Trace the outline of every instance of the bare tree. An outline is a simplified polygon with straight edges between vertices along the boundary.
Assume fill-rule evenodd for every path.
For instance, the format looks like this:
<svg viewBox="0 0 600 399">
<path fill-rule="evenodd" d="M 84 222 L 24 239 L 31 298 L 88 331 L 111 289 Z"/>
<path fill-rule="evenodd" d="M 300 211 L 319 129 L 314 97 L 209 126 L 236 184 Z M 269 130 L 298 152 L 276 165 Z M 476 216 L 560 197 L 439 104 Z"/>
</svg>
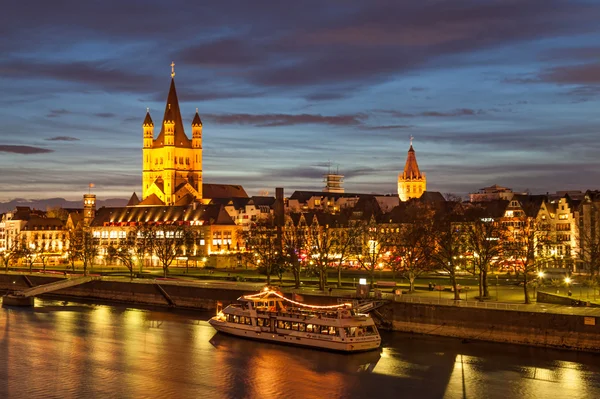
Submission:
<svg viewBox="0 0 600 399">
<path fill-rule="evenodd" d="M 432 231 L 432 221 L 434 216 L 434 212 L 432 208 L 418 203 L 413 203 L 408 206 L 404 213 L 402 222 L 396 228 L 392 228 L 388 235 L 388 246 L 390 254 L 387 261 L 392 264 L 393 268 L 400 271 L 404 278 L 409 281 L 409 291 L 413 293 L 415 280 L 430 268 L 434 242 Z"/>
<path fill-rule="evenodd" d="M 12 262 L 19 257 L 19 245 L 18 241 L 12 241 L 8 247 L 0 252 L 0 260 L 1 260 L 6 272 L 8 272 L 9 267 Z"/>
<path fill-rule="evenodd" d="M 294 221 L 289 217 L 284 228 L 282 236 L 283 243 L 282 247 L 283 261 L 292 273 L 294 277 L 294 284 L 295 288 L 300 288 L 300 276 L 302 261 L 302 253 L 306 251 L 307 229 L 304 224 L 294 224 Z"/>
<path fill-rule="evenodd" d="M 93 236 L 91 231 L 87 229 L 80 229 L 77 233 L 78 235 L 77 243 L 79 246 L 78 252 L 83 263 L 83 269 L 84 275 L 88 275 L 88 267 L 92 267 L 95 259 L 98 254 L 98 240 Z"/>
<path fill-rule="evenodd" d="M 596 231 L 580 229 L 578 235 L 579 248 L 577 254 L 578 259 L 584 262 L 589 269 L 590 278 L 600 275 L 600 234 L 597 234 Z"/>
<path fill-rule="evenodd" d="M 538 254 L 542 253 L 545 246 L 547 246 L 550 240 L 549 233 L 542 224 L 538 223 L 533 217 L 528 217 L 524 212 L 522 215 L 512 220 L 506 231 L 506 240 L 504 244 L 504 254 L 511 259 L 515 268 L 515 272 L 520 272 L 523 284 L 525 304 L 530 304 L 530 300 L 528 290 L 530 285 L 533 280 L 530 280 L 531 276 L 536 270 L 538 266 L 537 259 Z"/>
<path fill-rule="evenodd" d="M 432 228 L 433 250 L 431 254 L 431 261 L 434 266 L 447 272 L 453 289 L 455 301 L 460 299 L 456 275 L 457 268 L 461 263 L 462 256 L 465 252 L 464 213 L 460 203 L 452 202 L 447 202 L 446 208 L 437 212 L 433 220 Z"/>
<path fill-rule="evenodd" d="M 189 229 L 182 225 L 174 225 L 164 224 L 156 227 L 154 231 L 154 252 L 163 269 L 163 276 L 167 277 L 169 268 L 174 260 L 178 257 L 182 255 L 185 242 L 189 233 Z"/>
<path fill-rule="evenodd" d="M 505 237 L 505 227 L 500 221 L 488 216 L 482 216 L 480 212 L 475 212 L 475 217 L 471 218 L 471 221 L 465 225 L 465 235 L 467 247 L 473 254 L 473 260 L 474 272 L 479 276 L 479 298 L 481 299 L 489 297 L 489 288 L 487 278 L 491 265 L 503 255 L 503 240 Z"/>
<path fill-rule="evenodd" d="M 274 218 L 271 216 L 250 225 L 249 230 L 245 231 L 243 235 L 246 243 L 246 248 L 248 252 L 248 263 L 254 265 L 260 273 L 265 275 L 267 279 L 267 285 L 271 285 L 271 277 L 280 267 L 282 261 L 282 257 L 280 252 L 281 244 L 279 241 Z"/>
<path fill-rule="evenodd" d="M 373 288 L 376 268 L 381 264 L 383 266 L 384 257 L 390 245 L 389 236 L 389 229 L 377 223 L 373 216 L 368 220 L 361 220 L 357 222 L 356 226 L 360 231 L 356 238 L 354 246 L 354 251 L 357 255 L 359 265 L 369 273 L 370 283 L 371 288 Z"/>
<path fill-rule="evenodd" d="M 81 247 L 78 240 L 82 237 L 78 233 L 78 229 L 72 229 L 67 232 L 68 245 L 67 260 L 71 264 L 73 272 L 75 271 L 75 265 L 76 261 L 80 260 L 81 257 L 80 250 Z"/>
<path fill-rule="evenodd" d="M 339 255 L 337 252 L 339 241 L 342 234 L 340 227 L 331 226 L 327 223 L 320 224 L 315 219 L 307 230 L 308 236 L 308 253 L 314 264 L 319 277 L 319 289 L 324 291 L 327 284 L 327 269 L 338 259 Z M 330 215 L 323 215 L 326 217 Z"/>
<path fill-rule="evenodd" d="M 46 271 L 46 266 L 49 258 L 49 254 L 44 244 L 40 244 L 42 245 L 38 245 L 35 249 L 36 253 L 36 258 L 42 263 L 42 267 L 44 272 Z"/>
<path fill-rule="evenodd" d="M 32 267 L 36 259 L 37 253 L 36 246 L 32 243 L 27 242 L 26 234 L 22 233 L 19 242 L 20 242 L 18 252 L 19 256 L 28 267 L 30 274 L 32 271 Z"/>
</svg>

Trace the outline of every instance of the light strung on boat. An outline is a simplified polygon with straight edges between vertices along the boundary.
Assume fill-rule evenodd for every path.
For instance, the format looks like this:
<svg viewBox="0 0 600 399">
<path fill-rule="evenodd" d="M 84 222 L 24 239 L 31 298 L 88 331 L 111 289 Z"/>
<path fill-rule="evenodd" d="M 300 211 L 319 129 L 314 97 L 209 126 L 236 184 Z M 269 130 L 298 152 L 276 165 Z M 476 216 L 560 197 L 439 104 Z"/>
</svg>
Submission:
<svg viewBox="0 0 600 399">
<path fill-rule="evenodd" d="M 268 291 L 264 291 L 260 293 L 249 295 L 244 296 L 244 298 L 254 298 L 258 297 L 265 296 L 272 294 L 288 302 L 295 304 L 299 306 L 304 307 L 315 309 L 336 309 L 346 307 L 351 307 L 351 303 L 346 303 L 342 304 L 325 306 L 310 305 L 295 301 L 287 298 L 275 291 L 270 290 Z"/>
</svg>

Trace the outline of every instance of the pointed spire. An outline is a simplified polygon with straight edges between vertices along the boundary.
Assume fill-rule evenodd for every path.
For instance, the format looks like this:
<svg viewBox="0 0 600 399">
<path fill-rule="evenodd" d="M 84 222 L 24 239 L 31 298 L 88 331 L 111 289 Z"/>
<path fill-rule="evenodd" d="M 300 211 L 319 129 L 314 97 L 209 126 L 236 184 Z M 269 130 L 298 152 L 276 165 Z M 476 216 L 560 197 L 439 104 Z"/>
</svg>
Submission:
<svg viewBox="0 0 600 399">
<path fill-rule="evenodd" d="M 198 113 L 198 108 L 196 108 L 196 112 L 192 122 L 192 126 L 194 127 L 198 126 L 202 126 L 202 122 Z"/>
<path fill-rule="evenodd" d="M 403 175 L 404 179 L 422 179 L 423 177 L 419 169 L 416 158 L 415 152 L 412 145 L 412 137 L 411 139 L 411 143 L 405 165 Z"/>
<path fill-rule="evenodd" d="M 184 130 L 177 94 L 175 86 L 174 79 L 171 79 L 169 92 L 167 98 L 161 131 L 155 142 L 160 143 L 164 142 L 164 122 L 168 120 L 174 122 L 174 142 L 176 146 L 191 148 L 191 142 L 187 137 Z"/>
<path fill-rule="evenodd" d="M 149 112 L 149 108 L 147 108 L 147 113 L 143 123 L 143 126 L 153 127 L 154 126 L 153 121 L 151 117 Z"/>
</svg>

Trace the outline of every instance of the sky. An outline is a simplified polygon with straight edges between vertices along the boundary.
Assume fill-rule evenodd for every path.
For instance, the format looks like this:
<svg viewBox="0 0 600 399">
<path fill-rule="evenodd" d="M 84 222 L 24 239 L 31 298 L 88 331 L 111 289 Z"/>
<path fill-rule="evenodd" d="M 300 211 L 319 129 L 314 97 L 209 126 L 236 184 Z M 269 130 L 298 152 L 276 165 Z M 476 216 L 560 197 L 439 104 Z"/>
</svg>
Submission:
<svg viewBox="0 0 600 399">
<path fill-rule="evenodd" d="M 141 191 L 142 124 L 147 107 L 158 124 L 164 111 L 171 75 L 171 62 L 175 62 L 175 80 L 187 136 L 191 136 L 191 121 L 197 107 L 203 122 L 203 176 L 206 183 L 241 184 L 250 195 L 273 194 L 275 187 L 284 187 L 287 196 L 296 190 L 322 190 L 324 174 L 331 168 L 344 175 L 346 192 L 395 194 L 412 135 L 420 170 L 427 174 L 427 190 L 462 195 L 493 184 L 539 193 L 600 188 L 600 1 L 517 0 L 387 1 L 377 0 L 221 1 L 215 2 L 171 0 L 29 1 L 5 3 L 0 19 L 0 200 L 58 197 L 79 200 L 91 182 L 99 198 L 126 198 Z"/>
</svg>

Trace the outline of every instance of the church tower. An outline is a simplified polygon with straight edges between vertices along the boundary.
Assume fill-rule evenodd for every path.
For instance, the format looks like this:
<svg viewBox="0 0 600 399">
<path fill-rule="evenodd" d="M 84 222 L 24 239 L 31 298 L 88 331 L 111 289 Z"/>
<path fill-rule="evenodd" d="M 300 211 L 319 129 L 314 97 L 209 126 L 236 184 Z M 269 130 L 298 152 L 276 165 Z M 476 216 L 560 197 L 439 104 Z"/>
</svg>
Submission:
<svg viewBox="0 0 600 399">
<path fill-rule="evenodd" d="M 154 140 L 154 125 L 148 109 L 143 125 L 143 157 L 142 200 L 139 205 L 181 205 L 202 199 L 202 124 L 197 110 L 192 122 L 192 141 L 186 136 L 180 110 L 174 79 L 174 63 L 171 63 L 171 81 L 160 132 Z"/>
<path fill-rule="evenodd" d="M 419 198 L 426 190 L 426 177 L 425 173 L 420 172 L 417 162 L 415 152 L 412 145 L 413 138 L 411 136 L 409 151 L 408 149 L 408 154 L 403 172 L 398 175 L 398 195 L 401 201 L 406 201 L 412 198 Z"/>
</svg>

